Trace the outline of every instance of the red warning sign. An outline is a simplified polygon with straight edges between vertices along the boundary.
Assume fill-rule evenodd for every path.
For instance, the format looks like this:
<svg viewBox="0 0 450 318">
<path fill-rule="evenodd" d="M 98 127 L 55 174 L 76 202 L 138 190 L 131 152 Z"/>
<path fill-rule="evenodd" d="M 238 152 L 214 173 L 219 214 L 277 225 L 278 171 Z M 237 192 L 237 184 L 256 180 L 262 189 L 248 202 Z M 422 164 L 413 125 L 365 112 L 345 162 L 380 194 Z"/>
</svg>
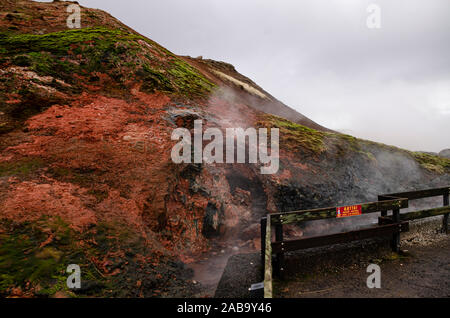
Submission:
<svg viewBox="0 0 450 318">
<path fill-rule="evenodd" d="M 336 216 L 337 218 L 353 216 L 360 215 L 362 214 L 362 209 L 361 205 L 354 205 L 350 206 L 338 207 L 336 209 Z"/>
</svg>

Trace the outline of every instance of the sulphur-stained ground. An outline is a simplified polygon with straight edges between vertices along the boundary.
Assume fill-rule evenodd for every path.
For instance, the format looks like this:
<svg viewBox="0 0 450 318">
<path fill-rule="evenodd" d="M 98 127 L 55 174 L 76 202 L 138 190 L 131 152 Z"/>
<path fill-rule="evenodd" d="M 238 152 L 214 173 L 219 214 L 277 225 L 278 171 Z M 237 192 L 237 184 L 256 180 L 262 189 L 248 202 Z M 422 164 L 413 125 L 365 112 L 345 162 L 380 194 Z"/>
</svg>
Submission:
<svg viewBox="0 0 450 318">
<path fill-rule="evenodd" d="M 373 242 L 357 243 L 350 248 L 346 247 L 335 247 L 327 250 L 297 253 L 287 257 L 287 272 L 284 280 L 274 279 L 274 297 L 305 298 L 327 298 L 331 297 L 342 298 L 375 297 L 450 297 L 450 236 L 439 232 L 438 223 L 434 222 L 427 225 L 414 225 L 411 233 L 404 234 L 402 238 L 402 253 L 398 254 L 389 251 L 389 242 Z M 367 267 L 370 263 L 380 265 L 381 273 L 381 288 L 367 288 L 367 279 L 371 273 L 367 273 Z"/>
</svg>

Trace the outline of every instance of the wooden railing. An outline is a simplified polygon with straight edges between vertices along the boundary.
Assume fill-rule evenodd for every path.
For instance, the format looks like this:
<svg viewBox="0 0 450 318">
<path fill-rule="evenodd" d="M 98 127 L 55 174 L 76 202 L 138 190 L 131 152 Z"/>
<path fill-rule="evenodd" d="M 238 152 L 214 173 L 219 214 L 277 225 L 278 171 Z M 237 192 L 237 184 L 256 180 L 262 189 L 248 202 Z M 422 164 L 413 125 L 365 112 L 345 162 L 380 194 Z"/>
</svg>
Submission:
<svg viewBox="0 0 450 318">
<path fill-rule="evenodd" d="M 442 230 L 448 234 L 449 201 L 449 197 L 450 187 L 445 187 L 441 188 L 437 188 L 425 190 L 414 191 L 398 193 L 379 195 L 378 198 L 379 201 L 390 200 L 401 197 L 406 198 L 410 201 L 426 198 L 439 196 L 443 196 L 443 207 L 429 209 L 401 214 L 399 219 L 407 221 L 424 218 L 434 216 L 440 215 L 444 215 L 443 220 Z M 381 214 L 383 218 L 387 215 L 387 211 L 385 209 Z"/>
<path fill-rule="evenodd" d="M 261 259 L 263 266 L 262 274 L 264 282 L 264 297 L 272 297 L 272 272 L 282 278 L 285 268 L 285 252 L 348 242 L 376 237 L 390 237 L 393 251 L 398 252 L 400 245 L 400 233 L 409 230 L 409 221 L 417 219 L 440 215 L 444 215 L 443 222 L 443 231 L 448 232 L 448 216 L 450 212 L 449 201 L 449 187 L 380 195 L 377 202 L 363 203 L 345 207 L 334 207 L 269 214 L 261 220 Z M 283 225 L 339 217 L 343 217 L 342 211 L 350 211 L 358 215 L 381 212 L 378 225 L 347 232 L 303 238 L 292 240 L 284 240 Z M 405 213 L 401 215 L 400 210 L 408 207 L 410 200 L 432 197 L 443 195 L 443 207 Z M 272 226 L 275 230 L 275 241 L 272 243 Z M 392 215 L 388 215 L 388 211 L 392 211 Z M 271 259 L 275 254 L 275 262 Z"/>
</svg>

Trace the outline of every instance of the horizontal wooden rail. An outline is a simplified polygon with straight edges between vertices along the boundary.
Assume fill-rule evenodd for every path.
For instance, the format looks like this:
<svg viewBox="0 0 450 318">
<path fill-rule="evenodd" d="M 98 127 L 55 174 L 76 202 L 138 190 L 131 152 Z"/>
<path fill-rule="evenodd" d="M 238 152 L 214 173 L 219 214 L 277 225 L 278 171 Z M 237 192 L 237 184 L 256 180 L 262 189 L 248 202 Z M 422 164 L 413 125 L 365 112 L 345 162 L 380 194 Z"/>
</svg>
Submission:
<svg viewBox="0 0 450 318">
<path fill-rule="evenodd" d="M 410 212 L 402 214 L 400 214 L 400 219 L 403 221 L 419 219 L 434 216 L 443 215 L 449 213 L 450 213 L 450 206 L 443 206 L 445 207 L 434 208 L 425 210 Z"/>
<path fill-rule="evenodd" d="M 326 208 L 314 209 L 309 210 L 293 211 L 281 213 L 275 213 L 271 214 L 272 222 L 273 225 L 280 224 L 285 224 L 296 223 L 304 221 L 309 221 L 322 219 L 335 218 L 337 213 L 336 207 L 330 207 Z M 390 210 L 404 208 L 408 208 L 408 200 L 401 198 L 395 198 L 397 199 L 382 201 L 365 203 L 361 204 L 361 208 L 362 214 L 372 213 L 381 211 L 386 210 Z"/>
<path fill-rule="evenodd" d="M 387 200 L 391 200 L 398 197 L 405 198 L 409 200 L 414 200 L 438 196 L 443 196 L 443 203 L 444 207 L 449 205 L 450 186 L 445 187 L 430 189 L 387 194 L 379 195 L 378 198 L 379 201 Z M 432 209 L 407 213 L 400 216 L 400 220 L 414 220 L 439 215 L 443 215 L 442 226 L 442 231 L 448 234 L 448 220 L 450 215 L 450 211 L 444 208 L 435 208 L 437 209 Z M 387 210 L 383 210 L 381 214 L 384 218 L 387 214 Z M 381 218 L 378 223 L 382 224 L 387 221 Z"/>
<path fill-rule="evenodd" d="M 369 228 L 346 232 L 321 236 L 307 238 L 280 242 L 272 242 L 272 253 L 285 252 L 322 246 L 343 243 L 375 237 L 391 236 L 395 233 L 406 232 L 409 230 L 409 222 L 403 222 L 399 224 L 394 224 L 382 225 Z"/>
<path fill-rule="evenodd" d="M 396 198 L 406 198 L 410 200 L 412 200 L 424 198 L 437 196 L 444 195 L 448 195 L 450 191 L 450 187 L 444 187 L 440 188 L 430 189 L 424 190 L 412 191 L 396 193 L 379 195 L 378 198 L 380 200 Z"/>
</svg>

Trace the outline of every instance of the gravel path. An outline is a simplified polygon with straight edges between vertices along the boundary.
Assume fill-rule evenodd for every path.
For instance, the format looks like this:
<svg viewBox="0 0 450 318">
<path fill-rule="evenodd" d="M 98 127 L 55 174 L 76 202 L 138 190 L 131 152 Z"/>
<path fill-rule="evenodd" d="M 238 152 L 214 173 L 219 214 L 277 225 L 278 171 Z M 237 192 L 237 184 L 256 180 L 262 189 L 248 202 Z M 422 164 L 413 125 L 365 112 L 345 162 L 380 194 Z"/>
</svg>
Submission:
<svg viewBox="0 0 450 318">
<path fill-rule="evenodd" d="M 261 281 L 261 275 L 260 258 L 259 253 L 253 253 L 251 254 L 242 254 L 234 255 L 230 257 L 220 280 L 214 297 L 221 298 L 252 298 L 262 296 L 262 291 L 261 294 L 249 291 L 250 286 Z"/>
<path fill-rule="evenodd" d="M 287 257 L 287 279 L 283 281 L 274 280 L 274 297 L 418 297 L 450 297 L 450 236 L 438 232 L 438 223 L 425 224 L 416 224 L 411 233 L 404 234 L 402 240 L 402 253 L 398 254 L 390 252 L 389 242 L 383 241 L 358 242 L 349 248 L 349 243 L 345 246 L 337 246 L 326 249 L 292 254 Z M 381 269 L 381 289 L 369 289 L 366 284 L 367 277 L 371 274 L 366 272 L 367 266 L 372 263 L 378 264 Z"/>
</svg>

